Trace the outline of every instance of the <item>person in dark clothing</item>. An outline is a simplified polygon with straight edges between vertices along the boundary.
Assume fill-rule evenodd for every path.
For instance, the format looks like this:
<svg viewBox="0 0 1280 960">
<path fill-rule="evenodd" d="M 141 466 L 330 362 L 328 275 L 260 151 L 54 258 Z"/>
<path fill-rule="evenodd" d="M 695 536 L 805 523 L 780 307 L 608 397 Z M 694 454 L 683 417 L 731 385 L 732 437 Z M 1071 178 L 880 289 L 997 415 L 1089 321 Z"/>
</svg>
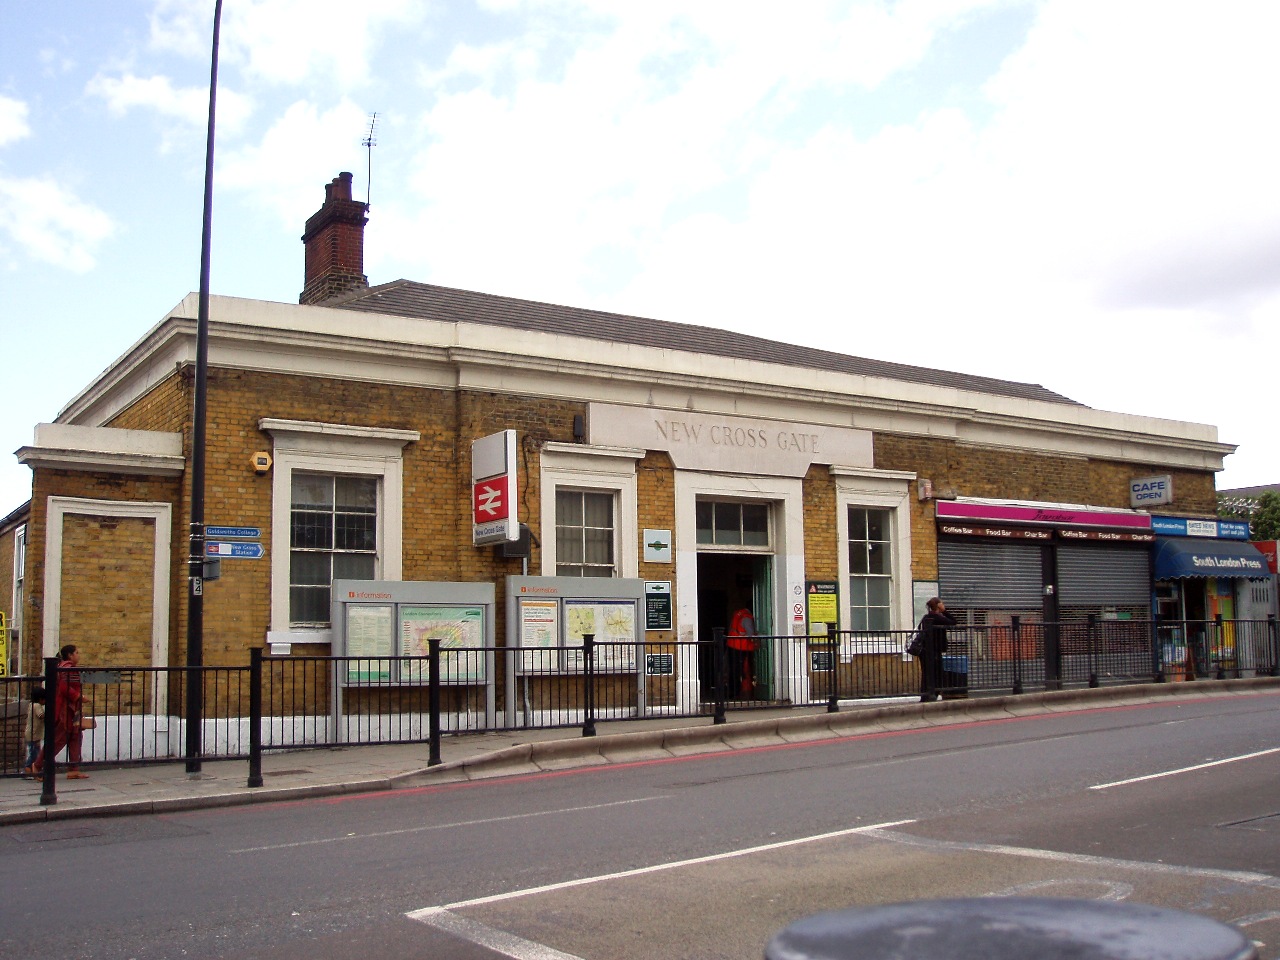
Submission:
<svg viewBox="0 0 1280 960">
<path fill-rule="evenodd" d="M 927 611 L 917 628 L 923 645 L 923 652 L 920 658 L 920 702 L 931 702 L 937 700 L 943 672 L 943 655 L 948 646 L 947 628 L 956 626 L 958 621 L 946 611 L 945 602 L 936 596 L 927 601 Z"/>
</svg>

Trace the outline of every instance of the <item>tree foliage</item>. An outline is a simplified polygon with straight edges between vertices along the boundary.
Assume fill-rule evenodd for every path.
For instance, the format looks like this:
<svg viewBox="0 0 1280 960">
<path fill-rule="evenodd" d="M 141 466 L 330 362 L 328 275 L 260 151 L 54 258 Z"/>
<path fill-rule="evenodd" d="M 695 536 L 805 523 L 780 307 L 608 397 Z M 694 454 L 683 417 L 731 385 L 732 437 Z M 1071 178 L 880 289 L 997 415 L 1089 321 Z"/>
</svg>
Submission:
<svg viewBox="0 0 1280 960">
<path fill-rule="evenodd" d="M 1250 519 L 1251 527 L 1251 539 L 1256 540 L 1280 540 L 1280 492 L 1272 491 L 1265 491 L 1258 497 L 1257 506 Z"/>
</svg>

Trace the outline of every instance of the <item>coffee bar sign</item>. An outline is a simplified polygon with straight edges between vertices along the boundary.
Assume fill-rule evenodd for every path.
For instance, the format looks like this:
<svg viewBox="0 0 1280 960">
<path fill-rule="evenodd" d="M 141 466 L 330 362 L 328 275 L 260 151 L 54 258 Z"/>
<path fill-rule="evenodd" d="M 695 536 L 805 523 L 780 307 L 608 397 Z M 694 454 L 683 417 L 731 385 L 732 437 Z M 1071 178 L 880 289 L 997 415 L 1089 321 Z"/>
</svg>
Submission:
<svg viewBox="0 0 1280 960">
<path fill-rule="evenodd" d="M 678 469 L 794 477 L 803 477 L 813 463 L 872 468 L 873 464 L 872 432 L 853 428 L 751 418 L 712 415 L 675 410 L 602 404 L 589 404 L 589 442 L 614 446 L 630 446 L 667 452 Z"/>
</svg>

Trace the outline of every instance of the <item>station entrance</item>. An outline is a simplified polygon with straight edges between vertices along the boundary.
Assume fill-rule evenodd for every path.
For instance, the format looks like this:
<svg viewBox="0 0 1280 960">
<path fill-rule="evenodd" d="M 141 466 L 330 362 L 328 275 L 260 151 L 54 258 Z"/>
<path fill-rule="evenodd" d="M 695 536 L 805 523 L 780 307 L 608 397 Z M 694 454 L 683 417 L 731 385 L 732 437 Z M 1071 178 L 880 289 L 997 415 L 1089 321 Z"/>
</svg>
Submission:
<svg viewBox="0 0 1280 960">
<path fill-rule="evenodd" d="M 747 608 L 755 619 L 757 634 L 768 637 L 774 633 L 773 586 L 773 556 L 756 553 L 722 552 L 705 551 L 697 554 L 698 637 L 703 640 L 711 640 L 717 627 L 727 632 L 737 610 Z M 771 700 L 775 698 L 776 665 L 772 661 L 772 644 L 757 643 L 755 650 L 750 652 L 754 689 L 744 690 L 735 676 L 727 686 L 726 697 L 729 701 L 750 700 Z M 714 702 L 713 647 L 708 643 L 701 647 L 699 653 L 700 694 L 703 702 Z"/>
</svg>

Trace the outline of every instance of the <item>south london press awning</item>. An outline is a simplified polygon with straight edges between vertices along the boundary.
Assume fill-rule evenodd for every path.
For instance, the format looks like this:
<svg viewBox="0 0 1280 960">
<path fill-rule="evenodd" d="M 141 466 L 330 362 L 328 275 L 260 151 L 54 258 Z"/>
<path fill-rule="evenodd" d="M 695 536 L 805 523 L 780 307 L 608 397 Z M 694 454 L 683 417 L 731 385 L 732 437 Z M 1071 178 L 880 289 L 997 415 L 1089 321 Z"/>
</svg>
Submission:
<svg viewBox="0 0 1280 960">
<path fill-rule="evenodd" d="M 1266 560 L 1262 553 L 1247 542 L 1175 537 L 1156 537 L 1154 576 L 1156 580 L 1163 580 L 1198 577 L 1228 577 L 1262 579 L 1271 576 Z"/>
</svg>

